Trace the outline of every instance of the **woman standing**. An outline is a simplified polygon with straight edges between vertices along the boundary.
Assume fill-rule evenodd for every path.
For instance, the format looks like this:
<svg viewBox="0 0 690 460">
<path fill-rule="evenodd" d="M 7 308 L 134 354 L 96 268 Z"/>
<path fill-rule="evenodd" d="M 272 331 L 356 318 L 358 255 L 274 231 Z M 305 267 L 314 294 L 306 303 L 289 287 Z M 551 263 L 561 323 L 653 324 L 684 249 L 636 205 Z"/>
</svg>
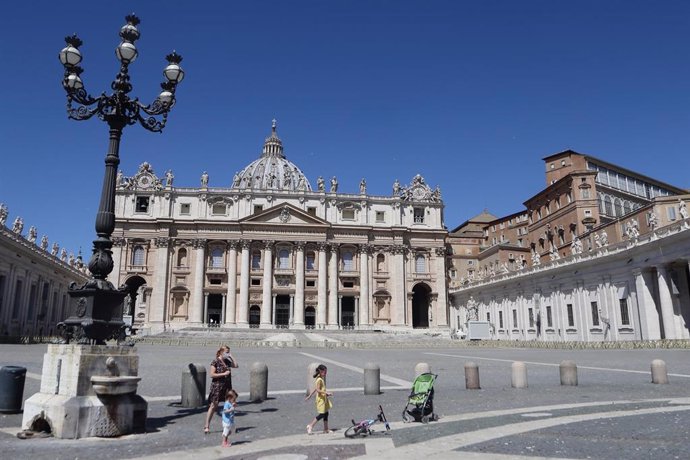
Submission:
<svg viewBox="0 0 690 460">
<path fill-rule="evenodd" d="M 219 403 L 224 402 L 228 390 L 232 389 L 231 368 L 238 368 L 238 362 L 231 353 L 229 348 L 226 344 L 217 350 L 215 358 L 210 364 L 209 373 L 211 380 L 211 385 L 208 398 L 209 408 L 206 417 L 204 429 L 204 433 L 208 435 L 211 420 L 218 407 Z"/>
<path fill-rule="evenodd" d="M 312 431 L 315 425 L 319 420 L 323 420 L 324 428 L 324 433 L 330 433 L 328 422 L 329 415 L 329 411 L 332 406 L 332 401 L 328 398 L 334 394 L 326 390 L 325 380 L 327 373 L 327 367 L 321 363 L 316 369 L 313 376 L 315 379 L 315 384 L 314 388 L 311 392 L 305 399 L 305 401 L 311 398 L 316 392 L 316 405 L 317 415 L 306 427 L 307 433 L 312 435 Z"/>
</svg>

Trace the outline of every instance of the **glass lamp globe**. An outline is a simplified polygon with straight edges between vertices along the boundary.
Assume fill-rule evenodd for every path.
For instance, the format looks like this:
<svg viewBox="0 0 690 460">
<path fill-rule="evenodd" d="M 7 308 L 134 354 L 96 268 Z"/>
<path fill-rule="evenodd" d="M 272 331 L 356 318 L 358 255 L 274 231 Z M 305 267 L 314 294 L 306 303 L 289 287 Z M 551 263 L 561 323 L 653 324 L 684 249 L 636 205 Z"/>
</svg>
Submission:
<svg viewBox="0 0 690 460">
<path fill-rule="evenodd" d="M 137 57 L 138 53 L 134 44 L 127 42 L 122 42 L 116 49 L 116 54 L 118 59 L 124 64 L 128 64 L 134 61 Z"/>
<path fill-rule="evenodd" d="M 59 58 L 61 62 L 64 66 L 70 67 L 78 65 L 82 61 L 82 56 L 78 49 L 72 45 L 68 45 L 59 52 Z"/>
<path fill-rule="evenodd" d="M 83 88 L 83 83 L 79 75 L 75 74 L 71 74 L 66 77 L 65 81 L 67 86 L 71 89 L 77 90 Z"/>
<path fill-rule="evenodd" d="M 158 99 L 168 107 L 171 107 L 174 101 L 174 96 L 172 92 L 165 90 L 163 91 L 162 91 L 158 97 Z"/>
<path fill-rule="evenodd" d="M 167 80 L 173 83 L 178 83 L 182 81 L 184 77 L 184 72 L 181 67 L 177 64 L 171 62 L 164 70 L 164 75 Z"/>
</svg>

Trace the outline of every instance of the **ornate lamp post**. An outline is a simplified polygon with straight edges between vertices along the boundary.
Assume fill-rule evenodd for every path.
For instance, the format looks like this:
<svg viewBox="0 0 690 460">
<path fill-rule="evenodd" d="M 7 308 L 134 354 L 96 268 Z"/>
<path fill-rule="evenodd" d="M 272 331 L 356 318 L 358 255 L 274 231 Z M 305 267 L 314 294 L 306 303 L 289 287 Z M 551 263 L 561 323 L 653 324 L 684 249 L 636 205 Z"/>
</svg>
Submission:
<svg viewBox="0 0 690 460">
<path fill-rule="evenodd" d="M 180 64 L 182 57 L 174 52 L 166 56 L 168 63 L 164 70 L 165 82 L 161 84 L 162 91 L 151 105 L 145 105 L 128 95 L 132 89 L 127 67 L 136 59 L 138 53 L 134 43 L 141 36 L 137 27 L 140 21 L 134 14 L 126 16 L 126 23 L 119 32 L 122 42 L 116 47 L 116 55 L 121 64 L 120 70 L 111 85 L 112 93 L 93 97 L 86 92 L 81 76 L 83 69 L 79 65 L 82 59 L 79 49 L 83 42 L 75 35 L 65 38 L 67 46 L 60 51 L 59 58 L 65 69 L 63 86 L 67 94 L 67 112 L 69 119 L 86 120 L 95 115 L 109 125 L 109 145 L 105 160 L 105 172 L 100 202 L 95 224 L 97 238 L 93 243 L 93 254 L 87 266 L 94 277 L 82 286 L 70 285 L 69 294 L 71 298 L 68 318 L 57 325 L 65 341 L 74 340 L 81 343 L 93 343 L 102 344 L 106 340 L 119 337 L 124 333 L 123 310 L 123 301 L 128 291 L 123 287 L 117 289 L 106 279 L 113 269 L 111 236 L 115 226 L 115 200 L 116 174 L 119 163 L 119 147 L 123 129 L 127 126 L 138 123 L 149 131 L 161 132 L 165 126 L 168 114 L 175 103 L 175 92 L 177 85 L 185 76 Z"/>
</svg>

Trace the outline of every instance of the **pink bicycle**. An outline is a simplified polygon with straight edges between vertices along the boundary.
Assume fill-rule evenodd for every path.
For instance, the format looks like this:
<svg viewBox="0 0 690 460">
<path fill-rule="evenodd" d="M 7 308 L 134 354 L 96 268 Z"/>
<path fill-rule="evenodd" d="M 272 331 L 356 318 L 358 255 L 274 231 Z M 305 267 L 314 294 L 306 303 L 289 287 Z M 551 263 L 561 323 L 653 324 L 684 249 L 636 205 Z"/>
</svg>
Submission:
<svg viewBox="0 0 690 460">
<path fill-rule="evenodd" d="M 344 435 L 348 438 L 364 437 L 370 435 L 375 431 L 370 428 L 377 423 L 384 423 L 386 430 L 387 431 L 391 430 L 381 405 L 379 405 L 379 413 L 375 419 L 365 419 L 357 423 L 352 419 L 352 426 L 346 429 Z"/>
</svg>

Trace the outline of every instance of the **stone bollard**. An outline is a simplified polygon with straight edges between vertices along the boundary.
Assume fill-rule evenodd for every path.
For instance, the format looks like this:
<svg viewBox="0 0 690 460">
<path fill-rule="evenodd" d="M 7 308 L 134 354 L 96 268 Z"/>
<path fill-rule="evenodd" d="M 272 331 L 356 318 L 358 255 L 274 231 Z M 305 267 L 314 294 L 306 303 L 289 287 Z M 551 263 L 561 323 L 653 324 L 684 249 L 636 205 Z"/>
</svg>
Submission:
<svg viewBox="0 0 690 460">
<path fill-rule="evenodd" d="M 560 377 L 561 385 L 567 385 L 576 386 L 578 385 L 577 368 L 576 363 L 571 360 L 565 360 L 560 363 L 559 370 L 560 368 Z"/>
<path fill-rule="evenodd" d="M 181 386 L 181 406 L 187 408 L 194 408 L 199 407 L 205 404 L 206 386 L 206 379 L 207 373 L 204 365 L 191 363 L 182 371 Z"/>
<path fill-rule="evenodd" d="M 380 395 L 380 368 L 377 364 L 371 363 L 366 363 L 364 370 L 364 395 Z"/>
<path fill-rule="evenodd" d="M 416 364 L 414 372 L 415 372 L 415 378 L 424 373 L 431 373 L 431 368 L 429 364 L 427 363 L 420 363 Z"/>
<path fill-rule="evenodd" d="M 666 364 L 663 360 L 658 359 L 654 359 L 651 363 L 651 369 L 652 383 L 657 384 L 668 384 L 669 382 L 667 371 Z"/>
<path fill-rule="evenodd" d="M 513 388 L 528 388 L 527 370 L 526 365 L 524 362 L 517 361 L 512 363 L 512 371 L 511 384 Z"/>
<path fill-rule="evenodd" d="M 260 402 L 267 399 L 268 373 L 268 368 L 266 364 L 261 362 L 256 362 L 251 365 L 250 372 L 250 394 L 249 398 L 250 402 Z"/>
<path fill-rule="evenodd" d="M 466 389 L 480 389 L 479 369 L 477 364 L 473 362 L 467 362 L 464 366 L 465 373 Z"/>
<path fill-rule="evenodd" d="M 306 395 L 308 395 L 314 390 L 315 386 L 315 379 L 314 374 L 316 373 L 316 369 L 320 363 L 313 362 L 308 365 L 307 372 L 307 386 Z"/>
</svg>

